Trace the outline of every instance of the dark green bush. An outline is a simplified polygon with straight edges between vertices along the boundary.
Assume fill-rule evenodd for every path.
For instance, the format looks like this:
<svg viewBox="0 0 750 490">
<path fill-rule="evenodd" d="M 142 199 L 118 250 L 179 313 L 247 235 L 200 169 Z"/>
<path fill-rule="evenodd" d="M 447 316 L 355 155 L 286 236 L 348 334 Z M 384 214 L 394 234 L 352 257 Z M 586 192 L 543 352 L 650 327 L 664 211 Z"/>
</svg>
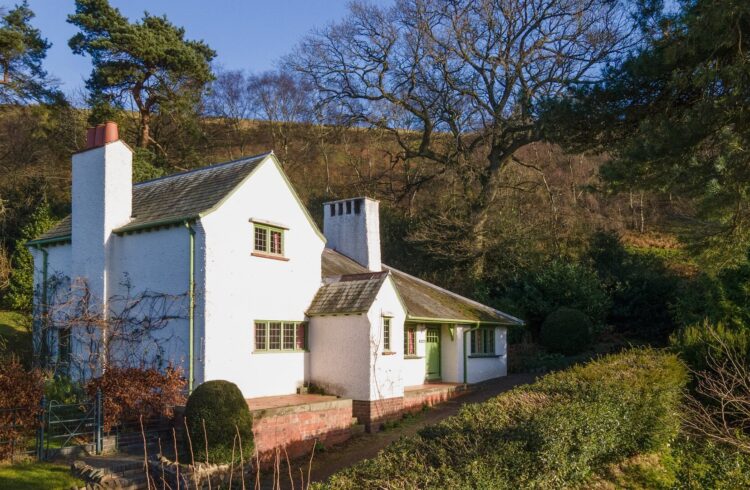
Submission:
<svg viewBox="0 0 750 490">
<path fill-rule="evenodd" d="M 232 451 L 238 431 L 242 442 L 243 460 L 248 461 L 252 455 L 253 448 L 252 419 L 247 403 L 238 387 L 231 382 L 220 380 L 206 382 L 198 386 L 189 397 L 186 407 L 185 415 L 196 460 L 204 460 L 206 444 L 204 434 L 208 437 L 208 457 L 210 463 L 229 463 L 232 459 Z M 235 462 L 240 460 L 240 446 L 237 442 L 235 449 Z M 203 425 L 205 421 L 205 432 Z"/>
<path fill-rule="evenodd" d="M 540 343 L 551 352 L 566 355 L 574 355 L 584 351 L 590 347 L 592 340 L 592 324 L 589 318 L 581 311 L 565 307 L 561 307 L 549 315 L 542 325 L 540 335 Z"/>
<path fill-rule="evenodd" d="M 465 405 L 458 415 L 423 430 L 416 437 L 399 441 L 373 458 L 333 476 L 324 487 L 338 489 L 363 488 L 563 488 L 581 485 L 597 470 L 636 454 L 662 449 L 673 440 L 679 429 L 677 413 L 687 375 L 684 365 L 673 355 L 649 349 L 627 351 L 547 376 L 529 386 L 517 388 L 483 403 Z"/>
<path fill-rule="evenodd" d="M 745 328 L 729 327 L 721 323 L 714 325 L 707 321 L 698 324 L 689 326 L 672 335 L 670 339 L 672 347 L 678 351 L 684 361 L 695 371 L 702 371 L 708 369 L 707 360 L 709 354 L 719 361 L 723 360 L 724 354 L 721 343 L 734 350 L 746 358 L 750 358 L 750 329 Z"/>
<path fill-rule="evenodd" d="M 604 326 L 611 304 L 610 298 L 605 291 L 595 271 L 585 265 L 568 261 L 556 260 L 538 269 L 527 273 L 508 287 L 507 300 L 515 304 L 517 309 L 523 312 L 522 317 L 526 321 L 534 339 L 538 338 L 541 326 L 546 317 L 560 307 L 567 307 L 577 309 L 585 313 L 591 320 L 597 329 Z"/>
</svg>

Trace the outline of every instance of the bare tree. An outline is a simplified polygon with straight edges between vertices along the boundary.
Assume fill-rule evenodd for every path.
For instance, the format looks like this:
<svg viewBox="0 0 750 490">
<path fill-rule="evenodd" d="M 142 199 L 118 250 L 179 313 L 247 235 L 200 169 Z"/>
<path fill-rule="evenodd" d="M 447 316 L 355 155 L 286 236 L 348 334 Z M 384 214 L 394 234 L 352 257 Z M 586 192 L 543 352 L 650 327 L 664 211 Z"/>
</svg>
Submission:
<svg viewBox="0 0 750 490">
<path fill-rule="evenodd" d="M 289 163 L 289 147 L 291 132 L 297 125 L 293 123 L 309 123 L 314 117 L 311 97 L 312 87 L 302 80 L 297 73 L 286 71 L 268 71 L 248 78 L 248 89 L 251 95 L 254 107 L 258 118 L 267 121 L 269 125 L 274 149 L 280 152 L 279 156 L 283 164 Z"/>
<path fill-rule="evenodd" d="M 84 380 L 110 366 L 120 367 L 159 368 L 178 364 L 181 359 L 169 359 L 169 344 L 177 340 L 173 330 L 168 328 L 174 321 L 187 318 L 188 304 L 188 295 L 159 293 L 149 290 L 136 290 L 126 274 L 120 285 L 122 293 L 108 297 L 104 310 L 101 299 L 94 296 L 85 279 L 78 278 L 74 280 L 60 274 L 55 274 L 46 280 L 46 289 L 40 284 L 36 289 L 34 332 L 33 338 L 37 364 L 57 372 L 65 372 L 78 379 Z"/>
<path fill-rule="evenodd" d="M 709 335 L 716 349 L 708 349 L 707 360 L 707 370 L 694 373 L 697 382 L 695 390 L 697 395 L 687 397 L 687 411 L 683 417 L 684 423 L 691 432 L 719 443 L 727 445 L 750 455 L 750 367 L 748 358 L 734 346 L 728 344 L 726 340 L 714 330 L 710 328 Z"/>
<path fill-rule="evenodd" d="M 383 129 L 391 134 L 400 149 L 393 157 L 398 163 L 419 160 L 435 164 L 434 173 L 452 169 L 463 182 L 466 231 L 473 235 L 473 255 L 482 256 L 488 215 L 495 198 L 502 172 L 518 149 L 540 139 L 535 118 L 540 101 L 560 94 L 571 84 L 594 79 L 602 66 L 616 53 L 627 48 L 633 32 L 628 11 L 619 0 L 398 0 L 392 8 L 383 8 L 363 3 L 352 3 L 350 15 L 342 22 L 309 35 L 288 62 L 310 80 L 321 95 L 321 104 L 337 104 L 346 112 L 352 124 Z"/>
<path fill-rule="evenodd" d="M 256 111 L 250 94 L 248 78 L 242 70 L 218 70 L 204 97 L 205 110 L 208 115 L 220 118 L 226 123 L 231 130 L 231 136 L 232 146 L 239 146 L 240 155 L 244 155 L 249 139 L 247 128 L 250 119 L 254 118 Z"/>
</svg>

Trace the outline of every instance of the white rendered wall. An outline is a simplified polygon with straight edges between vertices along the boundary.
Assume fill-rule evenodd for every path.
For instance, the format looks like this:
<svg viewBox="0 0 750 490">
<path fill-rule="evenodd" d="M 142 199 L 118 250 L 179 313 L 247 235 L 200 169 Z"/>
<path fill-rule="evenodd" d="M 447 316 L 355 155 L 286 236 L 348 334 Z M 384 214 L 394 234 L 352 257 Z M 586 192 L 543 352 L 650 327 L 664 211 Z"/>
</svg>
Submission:
<svg viewBox="0 0 750 490">
<path fill-rule="evenodd" d="M 327 241 L 327 246 L 347 256 L 372 271 L 381 271 L 381 252 L 379 214 L 379 202 L 368 198 L 356 198 L 339 201 L 324 203 L 324 231 Z M 355 201 L 361 201 L 360 214 L 355 214 Z M 330 205 L 336 206 L 335 216 L 331 216 Z M 339 204 L 342 204 L 343 214 L 339 213 Z M 346 213 L 348 208 L 351 213 Z"/>
<path fill-rule="evenodd" d="M 450 334 L 449 325 L 441 325 L 441 375 L 442 381 L 452 383 L 463 383 L 462 374 L 463 367 L 462 364 L 462 353 L 458 350 L 461 346 L 460 339 L 461 332 L 459 326 L 453 326 L 453 338 Z"/>
<path fill-rule="evenodd" d="M 270 156 L 255 170 L 254 174 L 215 211 L 200 219 L 205 232 L 205 339 L 204 343 L 205 365 L 204 380 L 223 379 L 236 383 L 246 397 L 254 397 L 293 393 L 307 379 L 308 353 L 254 353 L 254 320 L 305 321 L 305 312 L 321 283 L 321 258 L 324 242 L 317 234 Z M 278 223 L 288 228 L 284 235 L 285 261 L 253 256 L 253 226 L 251 218 Z"/>
<path fill-rule="evenodd" d="M 365 314 L 357 315 L 327 316 L 311 317 L 309 325 L 310 372 L 310 382 L 324 388 L 326 392 L 347 398 L 359 400 L 368 400 L 370 396 L 369 382 L 370 378 L 370 368 L 366 361 L 370 356 L 370 320 Z"/>
<path fill-rule="evenodd" d="M 507 329 L 504 327 L 495 327 L 495 356 L 489 357 L 471 357 L 470 348 L 469 344 L 466 349 L 468 372 L 467 383 L 475 383 L 507 375 Z M 464 332 L 472 328 L 472 326 L 459 326 L 457 329 L 456 343 L 457 351 L 457 380 L 443 378 L 444 381 L 457 382 L 464 382 L 463 363 L 463 350 Z M 471 334 L 465 334 L 469 343 Z"/>
<path fill-rule="evenodd" d="M 127 223 L 130 219 L 132 207 L 132 151 L 121 141 L 117 141 L 75 154 L 72 159 L 72 264 L 71 279 L 85 278 L 93 298 L 103 304 L 109 296 L 107 274 L 111 253 L 112 230 Z"/>
<path fill-rule="evenodd" d="M 425 343 L 426 339 L 426 330 L 424 324 L 419 324 L 414 326 L 416 327 L 416 357 L 410 358 L 404 358 L 403 365 L 403 382 L 404 386 L 411 386 L 424 384 L 426 375 L 426 362 L 425 355 L 426 347 Z M 403 349 L 403 335 L 402 340 L 400 348 Z"/>
<path fill-rule="evenodd" d="M 392 278 L 389 276 L 383 284 L 367 315 L 371 326 L 370 331 L 370 367 L 369 400 L 377 400 L 403 396 L 404 391 L 403 368 L 403 330 L 406 314 L 396 291 Z M 382 320 L 385 315 L 391 317 L 391 354 L 384 353 L 383 338 L 383 324 Z"/>
<path fill-rule="evenodd" d="M 189 232 L 184 225 L 169 228 L 112 237 L 109 280 L 110 302 L 109 306 L 117 316 L 119 311 L 142 299 L 143 306 L 134 312 L 136 318 L 148 316 L 157 321 L 153 333 L 139 344 L 126 343 L 113 350 L 113 361 L 129 365 L 142 363 L 163 368 L 170 364 L 183 368 L 184 376 L 188 375 L 189 351 L 188 302 L 190 262 L 189 245 Z M 150 300 L 143 297 L 146 292 L 164 299 L 163 305 L 158 297 Z M 180 317 L 167 322 L 159 321 L 159 317 L 168 316 Z M 126 299 L 128 282 L 131 286 L 130 299 Z"/>
</svg>

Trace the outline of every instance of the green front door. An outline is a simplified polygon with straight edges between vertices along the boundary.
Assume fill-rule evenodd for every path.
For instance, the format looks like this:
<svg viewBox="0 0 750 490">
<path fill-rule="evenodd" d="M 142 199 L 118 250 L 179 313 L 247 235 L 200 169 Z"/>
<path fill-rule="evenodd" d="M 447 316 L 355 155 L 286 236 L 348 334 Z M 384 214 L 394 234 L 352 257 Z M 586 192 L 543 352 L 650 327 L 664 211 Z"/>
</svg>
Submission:
<svg viewBox="0 0 750 490">
<path fill-rule="evenodd" d="M 441 375 L 440 368 L 440 329 L 435 327 L 429 327 L 426 332 L 426 379 L 431 380 L 440 379 Z"/>
</svg>

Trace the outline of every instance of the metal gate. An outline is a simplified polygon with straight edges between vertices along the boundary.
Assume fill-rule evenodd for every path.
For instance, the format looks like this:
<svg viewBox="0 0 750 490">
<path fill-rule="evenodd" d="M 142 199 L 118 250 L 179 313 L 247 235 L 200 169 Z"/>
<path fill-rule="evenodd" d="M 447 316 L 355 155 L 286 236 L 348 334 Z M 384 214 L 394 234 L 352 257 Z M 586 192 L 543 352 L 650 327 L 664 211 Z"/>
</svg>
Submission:
<svg viewBox="0 0 750 490">
<path fill-rule="evenodd" d="M 101 392 L 98 391 L 94 399 L 79 403 L 63 404 L 53 400 L 48 402 L 42 401 L 44 410 L 44 416 L 37 450 L 39 459 L 51 459 L 60 454 L 70 453 L 75 448 L 83 448 L 101 455 L 102 449 L 102 401 Z"/>
</svg>

